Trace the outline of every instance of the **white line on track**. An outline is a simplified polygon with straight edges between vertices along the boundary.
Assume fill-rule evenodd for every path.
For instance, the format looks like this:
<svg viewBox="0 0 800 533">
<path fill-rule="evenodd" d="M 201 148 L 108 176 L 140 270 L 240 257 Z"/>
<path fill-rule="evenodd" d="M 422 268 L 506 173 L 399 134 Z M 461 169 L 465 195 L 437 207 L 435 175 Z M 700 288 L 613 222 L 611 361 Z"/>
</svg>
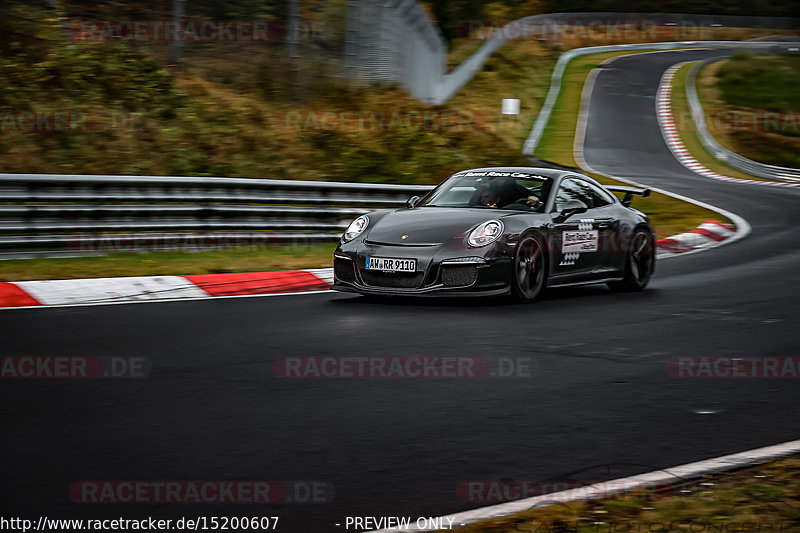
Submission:
<svg viewBox="0 0 800 533">
<path fill-rule="evenodd" d="M 194 297 L 186 298 L 176 298 L 152 300 L 104 301 L 106 302 L 93 302 L 69 304 L 49 305 L 20 306 L 12 307 L 0 307 L 0 311 L 10 311 L 22 309 L 45 309 L 79 307 L 86 307 L 133 304 L 161 303 L 190 301 L 194 302 L 238 298 L 253 298 L 264 297 L 285 296 L 308 295 L 338 292 L 330 289 L 322 290 L 261 294 L 232 295 L 222 296 L 211 296 L 204 298 L 198 298 Z"/>
<path fill-rule="evenodd" d="M 800 453 L 800 439 L 780 444 L 672 467 L 644 474 L 599 483 L 595 485 L 518 500 L 439 517 L 446 525 L 451 520 L 454 527 L 507 516 L 552 503 L 606 499 L 613 494 L 626 493 L 641 487 L 653 488 L 657 486 L 667 486 L 676 482 L 699 478 L 704 475 L 718 473 L 753 465 Z M 397 533 L 423 531 L 436 531 L 436 529 L 413 527 L 405 530 L 387 529 L 370 532 L 373 533 Z"/>
<path fill-rule="evenodd" d="M 666 144 L 680 163 L 695 173 L 707 178 L 735 183 L 763 186 L 800 189 L 800 183 L 765 180 L 736 178 L 720 174 L 711 170 L 694 158 L 682 142 L 676 125 L 674 121 L 671 99 L 673 78 L 679 68 L 695 61 L 687 61 L 673 65 L 665 71 L 660 81 L 656 99 L 656 112 L 662 136 Z"/>
</svg>

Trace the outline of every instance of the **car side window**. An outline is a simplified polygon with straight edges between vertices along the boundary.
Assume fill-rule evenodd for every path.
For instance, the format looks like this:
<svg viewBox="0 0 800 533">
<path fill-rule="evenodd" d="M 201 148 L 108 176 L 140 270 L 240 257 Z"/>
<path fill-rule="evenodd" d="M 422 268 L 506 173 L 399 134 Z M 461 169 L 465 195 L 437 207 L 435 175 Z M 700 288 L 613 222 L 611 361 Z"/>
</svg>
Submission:
<svg viewBox="0 0 800 533">
<path fill-rule="evenodd" d="M 568 178 L 561 181 L 555 200 L 555 205 L 556 211 L 561 211 L 569 200 L 578 200 L 585 203 L 587 207 L 592 208 L 594 204 L 592 197 L 586 194 L 578 180 Z"/>
<path fill-rule="evenodd" d="M 556 197 L 556 210 L 561 212 L 566 202 L 573 199 L 582 201 L 590 208 L 602 207 L 613 203 L 613 199 L 602 189 L 587 181 L 575 178 L 567 178 L 561 182 L 558 193 Z"/>
<path fill-rule="evenodd" d="M 583 180 L 576 180 L 580 188 L 584 191 L 585 195 L 592 199 L 593 204 L 586 204 L 590 207 L 602 207 L 613 203 L 613 199 L 609 197 L 609 193 L 607 193 L 602 189 L 591 183 Z"/>
</svg>

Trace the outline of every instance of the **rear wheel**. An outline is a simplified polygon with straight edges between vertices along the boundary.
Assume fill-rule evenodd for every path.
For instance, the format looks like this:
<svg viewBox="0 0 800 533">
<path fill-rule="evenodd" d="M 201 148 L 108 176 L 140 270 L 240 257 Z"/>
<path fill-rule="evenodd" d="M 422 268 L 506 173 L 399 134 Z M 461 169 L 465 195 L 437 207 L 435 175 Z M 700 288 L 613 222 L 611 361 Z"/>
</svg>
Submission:
<svg viewBox="0 0 800 533">
<path fill-rule="evenodd" d="M 527 235 L 522 238 L 517 247 L 512 268 L 512 290 L 514 295 L 519 301 L 528 302 L 535 300 L 541 293 L 545 284 L 547 268 L 541 239 L 535 235 Z"/>
<path fill-rule="evenodd" d="M 651 233 L 642 229 L 638 229 L 634 231 L 631 240 L 631 247 L 627 255 L 624 278 L 619 281 L 612 282 L 608 284 L 611 289 L 619 291 L 642 291 L 648 284 L 654 270 L 655 258 L 655 252 L 654 239 Z"/>
</svg>

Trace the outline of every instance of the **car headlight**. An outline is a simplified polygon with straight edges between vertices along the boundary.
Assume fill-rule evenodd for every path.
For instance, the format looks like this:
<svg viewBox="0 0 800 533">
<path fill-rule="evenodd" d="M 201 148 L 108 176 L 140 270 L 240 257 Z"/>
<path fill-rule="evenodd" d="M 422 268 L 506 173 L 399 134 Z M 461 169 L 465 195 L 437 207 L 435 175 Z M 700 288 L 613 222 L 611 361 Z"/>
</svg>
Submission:
<svg viewBox="0 0 800 533">
<path fill-rule="evenodd" d="M 369 221 L 368 216 L 362 215 L 353 221 L 347 228 L 342 236 L 342 242 L 348 242 L 354 239 L 359 235 L 367 228 Z"/>
<path fill-rule="evenodd" d="M 503 223 L 497 220 L 490 220 L 477 226 L 470 234 L 467 240 L 468 244 L 472 247 L 481 247 L 492 243 L 503 233 Z"/>
</svg>

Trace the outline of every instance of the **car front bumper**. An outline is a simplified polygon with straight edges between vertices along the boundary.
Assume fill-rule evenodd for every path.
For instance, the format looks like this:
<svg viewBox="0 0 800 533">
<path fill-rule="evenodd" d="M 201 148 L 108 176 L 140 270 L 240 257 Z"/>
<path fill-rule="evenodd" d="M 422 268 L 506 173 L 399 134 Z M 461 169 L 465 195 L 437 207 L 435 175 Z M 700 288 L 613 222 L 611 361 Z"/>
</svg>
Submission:
<svg viewBox="0 0 800 533">
<path fill-rule="evenodd" d="M 499 249 L 481 250 L 459 249 L 447 247 L 378 245 L 361 242 L 356 244 L 340 246 L 334 254 L 334 290 L 374 295 L 415 296 L 433 296 L 442 295 L 455 296 L 502 295 L 510 292 L 511 258 Z M 366 257 L 388 257 L 402 259 L 415 259 L 417 263 L 416 271 L 412 273 L 376 271 L 366 268 Z"/>
</svg>

